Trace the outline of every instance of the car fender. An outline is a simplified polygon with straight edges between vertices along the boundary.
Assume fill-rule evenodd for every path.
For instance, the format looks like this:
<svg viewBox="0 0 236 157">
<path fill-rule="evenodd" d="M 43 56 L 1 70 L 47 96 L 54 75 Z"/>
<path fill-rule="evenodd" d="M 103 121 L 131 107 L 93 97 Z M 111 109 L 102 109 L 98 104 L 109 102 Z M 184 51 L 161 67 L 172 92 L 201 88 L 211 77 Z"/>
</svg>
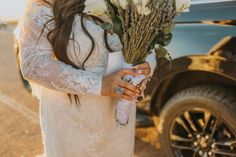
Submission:
<svg viewBox="0 0 236 157">
<path fill-rule="evenodd" d="M 150 105 L 151 113 L 158 114 L 160 111 L 163 105 L 162 97 L 167 91 L 167 86 L 176 75 L 191 72 L 204 72 L 213 74 L 232 80 L 232 82 L 236 82 L 236 62 L 230 60 L 220 56 L 209 55 L 207 54 L 205 55 L 194 55 L 181 57 L 173 60 L 170 68 L 170 64 L 167 62 L 158 65 L 153 81 L 150 83 L 152 87 L 152 92 L 150 93 L 152 100 L 151 98 Z"/>
</svg>

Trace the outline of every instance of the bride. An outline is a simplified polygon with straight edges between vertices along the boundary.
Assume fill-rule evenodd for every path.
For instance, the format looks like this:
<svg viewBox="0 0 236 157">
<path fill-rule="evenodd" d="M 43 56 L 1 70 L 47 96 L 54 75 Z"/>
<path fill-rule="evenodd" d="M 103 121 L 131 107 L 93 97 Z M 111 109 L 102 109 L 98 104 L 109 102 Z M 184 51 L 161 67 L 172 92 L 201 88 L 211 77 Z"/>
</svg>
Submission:
<svg viewBox="0 0 236 157">
<path fill-rule="evenodd" d="M 125 75 L 137 75 L 144 74 L 147 78 L 151 76 L 155 67 L 155 54 L 151 53 L 147 58 L 146 62 L 136 66 L 131 69 L 121 69 L 110 75 L 105 75 L 108 64 L 109 54 L 111 50 L 116 51 L 121 51 L 121 45 L 118 37 L 114 34 L 110 34 L 101 29 L 99 25 L 102 21 L 97 17 L 88 15 L 83 12 L 85 5 L 85 0 L 52 0 L 48 1 L 38 0 L 30 0 L 21 23 L 21 27 L 19 39 L 19 48 L 20 66 L 23 77 L 29 81 L 32 87 L 33 96 L 37 96 L 40 101 L 40 121 L 45 153 L 44 156 L 49 157 L 133 157 L 135 130 L 135 118 L 136 108 L 133 106 L 128 125 L 123 127 L 117 127 L 114 116 L 115 108 L 115 100 L 121 98 L 129 100 L 133 100 L 141 94 L 145 88 L 148 78 L 138 87 L 133 86 L 129 83 L 122 80 Z M 101 2 L 95 1 L 91 4 L 96 3 Z"/>
</svg>

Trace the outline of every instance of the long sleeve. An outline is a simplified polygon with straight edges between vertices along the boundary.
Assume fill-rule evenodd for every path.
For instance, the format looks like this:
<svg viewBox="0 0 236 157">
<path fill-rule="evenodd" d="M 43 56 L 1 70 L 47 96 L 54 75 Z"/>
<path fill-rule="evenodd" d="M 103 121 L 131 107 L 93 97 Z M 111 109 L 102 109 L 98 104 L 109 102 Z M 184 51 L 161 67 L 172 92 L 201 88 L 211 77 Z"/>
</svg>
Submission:
<svg viewBox="0 0 236 157">
<path fill-rule="evenodd" d="M 33 5 L 26 10 L 22 23 L 21 28 L 21 32 L 19 38 L 19 48 L 20 66 L 22 73 L 23 77 L 29 81 L 43 86 L 52 89 L 73 94 L 95 94 L 100 95 L 102 83 L 102 76 L 92 72 L 76 69 L 71 66 L 64 63 L 54 58 L 53 55 L 52 46 L 46 37 L 48 32 L 47 27 L 39 39 L 39 37 L 42 31 L 44 24 L 52 17 L 52 13 L 51 9 L 43 6 Z M 51 23 L 49 27 L 54 27 Z"/>
</svg>

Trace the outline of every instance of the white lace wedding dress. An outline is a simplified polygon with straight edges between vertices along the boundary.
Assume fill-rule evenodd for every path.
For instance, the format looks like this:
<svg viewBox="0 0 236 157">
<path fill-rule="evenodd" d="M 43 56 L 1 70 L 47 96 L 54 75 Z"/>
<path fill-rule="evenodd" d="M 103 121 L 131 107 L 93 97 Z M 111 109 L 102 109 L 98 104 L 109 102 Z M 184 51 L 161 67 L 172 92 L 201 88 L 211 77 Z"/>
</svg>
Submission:
<svg viewBox="0 0 236 157">
<path fill-rule="evenodd" d="M 134 148 L 135 126 L 135 117 L 136 109 L 133 105 L 132 111 L 128 125 L 124 127 L 117 127 L 114 117 L 115 108 L 115 104 L 113 99 L 109 97 L 100 96 L 102 81 L 102 77 L 106 71 L 109 53 L 104 46 L 103 34 L 103 30 L 91 20 L 85 20 L 86 27 L 95 39 L 96 45 L 95 50 L 85 66 L 86 71 L 75 69 L 73 67 L 55 59 L 53 55 L 52 48 L 46 37 L 47 32 L 46 28 L 40 39 L 39 37 L 44 25 L 53 15 L 51 8 L 42 6 L 35 1 L 31 0 L 28 5 L 23 19 L 21 23 L 21 29 L 19 38 L 20 54 L 20 65 L 23 75 L 30 83 L 32 87 L 32 94 L 40 99 L 40 121 L 45 153 L 44 157 L 132 157 Z M 83 32 L 80 23 L 81 17 L 78 14 L 75 18 L 71 35 L 74 36 L 76 42 L 70 41 L 68 47 L 68 51 L 69 57 L 76 65 L 80 66 L 83 61 L 87 56 L 91 48 L 91 41 Z M 113 35 L 109 35 L 109 44 L 114 48 L 120 51 L 120 44 L 118 38 Z M 67 93 L 75 94 L 79 95 L 80 104 L 78 109 L 75 103 L 71 104 Z M 148 61 L 151 65 L 153 70 L 155 66 L 155 56 L 150 55 Z M 53 24 L 49 25 L 52 29 Z"/>
</svg>

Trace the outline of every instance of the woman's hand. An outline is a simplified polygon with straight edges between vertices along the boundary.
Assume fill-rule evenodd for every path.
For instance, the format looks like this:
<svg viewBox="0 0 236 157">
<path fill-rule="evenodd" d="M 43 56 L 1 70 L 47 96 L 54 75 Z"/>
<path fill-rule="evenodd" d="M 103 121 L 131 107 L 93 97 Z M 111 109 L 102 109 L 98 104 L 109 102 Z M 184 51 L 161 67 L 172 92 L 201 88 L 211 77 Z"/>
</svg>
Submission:
<svg viewBox="0 0 236 157">
<path fill-rule="evenodd" d="M 141 95 L 143 91 L 146 87 L 147 81 L 148 83 L 149 78 L 144 79 L 140 85 L 136 87 L 132 85 L 132 84 L 128 82 L 123 80 L 123 77 L 127 75 L 136 76 L 140 75 L 144 75 L 147 77 L 148 77 L 151 71 L 151 67 L 150 67 L 149 63 L 145 62 L 146 63 L 140 64 L 135 66 L 130 69 L 123 69 L 118 72 L 117 73 L 106 76 L 103 77 L 102 84 L 102 88 L 101 95 L 106 96 L 114 97 L 120 99 L 124 99 L 129 100 L 131 101 L 136 100 L 137 97 Z M 123 93 L 121 94 L 116 93 L 116 89 L 117 87 L 121 87 L 123 91 Z"/>
<path fill-rule="evenodd" d="M 132 67 L 133 70 L 135 70 L 135 73 L 139 75 L 145 75 L 147 78 L 151 72 L 151 68 L 148 62 L 145 62 L 145 63 L 137 65 Z"/>
<path fill-rule="evenodd" d="M 134 86 L 130 83 L 123 80 L 123 77 L 127 75 L 129 75 L 136 76 L 137 74 L 134 70 L 130 69 L 123 69 L 118 72 L 107 76 L 104 76 L 102 80 L 102 86 L 101 95 L 106 96 L 114 97 L 120 99 L 125 99 L 131 101 L 135 100 L 139 95 L 140 97 L 141 92 L 139 88 Z M 117 87 L 122 89 L 123 92 L 119 94 L 119 93 L 115 92 Z"/>
<path fill-rule="evenodd" d="M 143 80 L 140 86 L 139 87 L 142 92 L 146 89 L 146 86 L 149 80 L 149 78 L 148 78 L 151 72 L 151 67 L 148 62 L 145 62 L 145 63 L 137 65 L 131 68 L 135 70 L 136 75 L 145 75 L 147 78 Z"/>
</svg>

